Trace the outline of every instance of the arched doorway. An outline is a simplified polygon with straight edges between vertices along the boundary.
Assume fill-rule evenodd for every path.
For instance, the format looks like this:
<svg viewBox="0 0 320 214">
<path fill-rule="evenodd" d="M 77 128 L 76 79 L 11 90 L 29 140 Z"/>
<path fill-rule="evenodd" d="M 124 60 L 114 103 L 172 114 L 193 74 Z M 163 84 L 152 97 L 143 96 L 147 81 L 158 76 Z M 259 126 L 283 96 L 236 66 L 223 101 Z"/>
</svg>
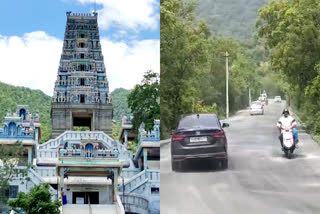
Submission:
<svg viewBox="0 0 320 214">
<path fill-rule="evenodd" d="M 85 149 L 86 153 L 86 157 L 92 157 L 93 155 L 93 145 L 91 143 L 87 143 L 89 144 L 86 144 Z"/>
<path fill-rule="evenodd" d="M 19 113 L 19 117 L 23 116 L 23 120 L 26 120 L 26 110 L 22 108 L 23 109 L 20 109 Z"/>
<path fill-rule="evenodd" d="M 8 126 L 8 136 L 15 136 L 16 134 L 16 124 L 14 122 L 10 122 Z"/>
<path fill-rule="evenodd" d="M 86 144 L 85 149 L 85 150 L 89 150 L 92 151 L 93 150 L 93 146 L 90 142 L 89 144 Z"/>
</svg>

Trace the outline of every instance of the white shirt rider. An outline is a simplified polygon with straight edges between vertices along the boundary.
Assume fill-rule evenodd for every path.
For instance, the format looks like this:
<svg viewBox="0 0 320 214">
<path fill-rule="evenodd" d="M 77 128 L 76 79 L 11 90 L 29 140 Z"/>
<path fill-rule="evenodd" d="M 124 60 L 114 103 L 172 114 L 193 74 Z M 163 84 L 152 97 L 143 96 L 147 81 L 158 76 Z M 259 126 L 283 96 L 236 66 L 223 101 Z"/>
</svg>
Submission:
<svg viewBox="0 0 320 214">
<path fill-rule="evenodd" d="M 281 116 L 277 123 L 277 126 L 280 130 L 281 126 L 285 127 L 289 127 L 293 128 L 296 127 L 296 122 L 294 118 L 292 116 L 288 115 L 287 117 L 283 116 Z"/>
</svg>

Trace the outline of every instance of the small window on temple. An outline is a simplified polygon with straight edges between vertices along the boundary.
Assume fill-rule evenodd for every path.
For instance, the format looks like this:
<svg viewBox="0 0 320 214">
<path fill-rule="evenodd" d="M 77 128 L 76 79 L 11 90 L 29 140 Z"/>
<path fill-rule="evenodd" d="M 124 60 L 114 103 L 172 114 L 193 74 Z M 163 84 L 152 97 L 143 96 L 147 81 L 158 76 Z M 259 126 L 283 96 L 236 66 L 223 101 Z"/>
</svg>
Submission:
<svg viewBox="0 0 320 214">
<path fill-rule="evenodd" d="M 80 103 L 85 103 L 85 95 L 80 95 Z"/>
<path fill-rule="evenodd" d="M 83 59 L 84 59 L 84 54 L 80 54 L 80 58 Z"/>
<path fill-rule="evenodd" d="M 80 42 L 82 43 L 79 44 L 80 48 L 84 48 L 84 43 Z"/>
<path fill-rule="evenodd" d="M 159 188 L 155 187 L 151 187 L 151 194 L 159 194 Z"/>
<path fill-rule="evenodd" d="M 85 80 L 86 79 L 82 78 L 80 80 L 80 86 L 84 86 L 85 84 Z"/>
<path fill-rule="evenodd" d="M 85 69 L 85 65 L 80 65 L 80 71 L 84 71 Z"/>
<path fill-rule="evenodd" d="M 81 36 L 79 37 L 84 38 L 84 34 L 83 33 L 79 35 Z"/>
</svg>

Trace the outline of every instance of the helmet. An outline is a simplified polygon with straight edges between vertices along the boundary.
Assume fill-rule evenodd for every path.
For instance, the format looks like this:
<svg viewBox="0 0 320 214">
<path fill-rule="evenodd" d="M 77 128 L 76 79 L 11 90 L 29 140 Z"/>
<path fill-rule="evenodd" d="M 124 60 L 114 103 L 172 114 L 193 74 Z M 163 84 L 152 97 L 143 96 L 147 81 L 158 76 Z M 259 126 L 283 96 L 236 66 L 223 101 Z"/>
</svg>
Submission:
<svg viewBox="0 0 320 214">
<path fill-rule="evenodd" d="M 284 115 L 286 112 L 288 116 L 289 114 L 290 116 L 290 114 L 288 109 L 284 109 L 282 113 Z"/>
</svg>

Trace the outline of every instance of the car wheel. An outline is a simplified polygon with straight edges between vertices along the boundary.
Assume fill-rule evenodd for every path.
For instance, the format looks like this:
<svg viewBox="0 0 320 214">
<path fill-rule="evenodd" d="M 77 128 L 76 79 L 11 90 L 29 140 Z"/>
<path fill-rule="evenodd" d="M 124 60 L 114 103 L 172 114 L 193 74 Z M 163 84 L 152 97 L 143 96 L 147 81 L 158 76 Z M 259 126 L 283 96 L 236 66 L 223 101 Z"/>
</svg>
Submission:
<svg viewBox="0 0 320 214">
<path fill-rule="evenodd" d="M 221 165 L 222 169 L 227 169 L 228 167 L 228 159 L 225 159 L 221 161 Z"/>
</svg>

